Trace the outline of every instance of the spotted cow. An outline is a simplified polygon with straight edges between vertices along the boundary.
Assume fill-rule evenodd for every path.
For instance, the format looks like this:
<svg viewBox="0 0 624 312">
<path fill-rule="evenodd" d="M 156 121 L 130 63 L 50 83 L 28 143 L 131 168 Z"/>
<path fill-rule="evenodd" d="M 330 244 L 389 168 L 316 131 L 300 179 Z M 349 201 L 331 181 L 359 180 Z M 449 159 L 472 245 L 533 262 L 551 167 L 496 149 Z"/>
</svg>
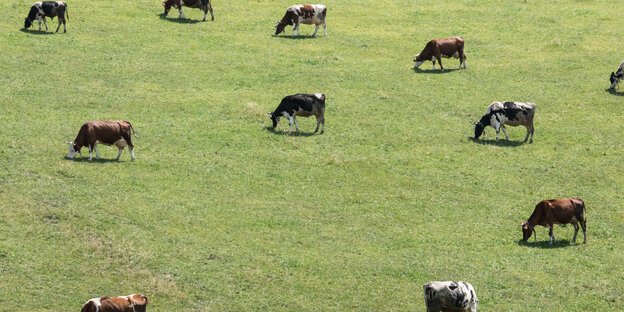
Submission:
<svg viewBox="0 0 624 312">
<path fill-rule="evenodd" d="M 137 294 L 131 294 L 133 295 L 114 297 L 103 297 L 90 299 L 82 306 L 81 312 L 145 312 L 148 302 L 148 298 L 143 295 Z"/>
<path fill-rule="evenodd" d="M 54 20 L 54 17 L 58 17 L 58 24 L 56 32 L 58 32 L 61 24 L 63 24 L 64 32 L 66 32 L 66 16 L 68 20 L 68 15 L 67 4 L 63 1 L 45 1 L 41 2 L 37 2 L 32 5 L 29 13 L 25 20 L 24 28 L 27 29 L 31 26 L 35 19 L 37 19 L 39 24 L 39 31 L 41 31 L 41 27 L 42 19 L 47 32 L 48 28 L 45 17 L 49 17 Z"/>
<path fill-rule="evenodd" d="M 427 283 L 423 286 L 425 301 L 428 312 L 452 311 L 457 312 L 477 312 L 478 299 L 472 285 L 468 283 L 459 281 L 459 282 L 446 281 L 444 282 L 435 281 Z"/>
<path fill-rule="evenodd" d="M 295 5 L 288 7 L 286 13 L 280 22 L 279 20 L 276 26 L 275 35 L 280 34 L 288 24 L 293 26 L 293 38 L 295 35 L 295 29 L 297 32 L 297 36 L 300 36 L 299 29 L 300 24 L 315 24 L 316 28 L 312 36 L 315 36 L 321 24 L 323 24 L 325 36 L 327 36 L 327 30 L 325 20 L 327 9 L 325 5 L 318 4 L 314 5 Z"/>
<path fill-rule="evenodd" d="M 475 139 L 479 138 L 484 132 L 485 126 L 490 126 L 496 130 L 496 141 L 499 141 L 499 132 L 501 127 L 506 136 L 507 140 L 510 140 L 504 125 L 516 126 L 521 125 L 527 127 L 527 134 L 524 140 L 526 142 L 530 133 L 531 138 L 529 143 L 533 143 L 533 136 L 534 132 L 533 121 L 536 107 L 535 103 L 511 102 L 494 102 L 488 106 L 485 115 L 483 115 L 479 122 L 474 122 L 475 128 L 474 127 Z"/>
<path fill-rule="evenodd" d="M 308 117 L 312 115 L 316 115 L 317 123 L 315 134 L 322 123 L 321 134 L 324 134 L 324 124 L 325 98 L 326 100 L 325 94 L 319 93 L 314 94 L 297 94 L 284 97 L 278 107 L 273 112 L 269 112 L 269 116 L 271 119 L 273 124 L 273 128 L 277 127 L 280 117 L 284 117 L 289 119 L 289 134 L 291 133 L 293 121 L 294 121 L 296 127 L 296 131 L 299 131 L 296 119 L 296 116 Z"/>
</svg>

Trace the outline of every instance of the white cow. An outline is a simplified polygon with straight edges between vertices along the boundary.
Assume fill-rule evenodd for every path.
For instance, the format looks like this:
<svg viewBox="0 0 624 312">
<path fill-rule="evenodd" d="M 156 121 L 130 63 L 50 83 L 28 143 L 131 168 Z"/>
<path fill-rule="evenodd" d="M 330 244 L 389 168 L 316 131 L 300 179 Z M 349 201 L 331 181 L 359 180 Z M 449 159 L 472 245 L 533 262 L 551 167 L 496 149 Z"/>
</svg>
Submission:
<svg viewBox="0 0 624 312">
<path fill-rule="evenodd" d="M 476 312 L 477 310 L 478 300 L 472 285 L 468 283 L 459 281 L 459 282 L 446 281 L 444 282 L 435 281 L 427 283 L 423 287 L 426 306 L 428 312 L 452 311 L 463 312 Z"/>
</svg>

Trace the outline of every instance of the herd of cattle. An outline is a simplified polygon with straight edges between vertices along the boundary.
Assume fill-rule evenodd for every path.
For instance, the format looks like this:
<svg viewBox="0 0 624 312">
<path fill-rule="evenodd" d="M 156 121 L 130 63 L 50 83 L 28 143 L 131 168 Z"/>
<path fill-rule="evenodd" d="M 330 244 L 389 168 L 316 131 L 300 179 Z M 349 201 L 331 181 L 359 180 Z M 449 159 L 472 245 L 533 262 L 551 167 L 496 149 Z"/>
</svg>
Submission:
<svg viewBox="0 0 624 312">
<path fill-rule="evenodd" d="M 584 201 L 579 198 L 540 200 L 529 218 L 521 224 L 523 236 L 523 241 L 527 241 L 535 231 L 535 226 L 540 225 L 548 228 L 550 245 L 555 240 L 553 229 L 554 224 L 572 224 L 575 230 L 572 242 L 575 243 L 580 223 L 586 244 L 586 222 Z M 118 148 L 117 161 L 125 147 L 129 147 L 132 161 L 135 160 L 131 135 L 137 136 L 129 121 L 89 121 L 82 125 L 74 141 L 68 142 L 69 146 L 68 158 L 73 160 L 80 152 L 82 147 L 88 148 L 90 162 L 94 149 L 99 160 L 97 144 L 114 145 Z M 512 102 L 493 102 L 479 121 L 474 123 L 474 136 L 477 140 L 485 131 L 486 125 L 496 129 L 496 141 L 499 141 L 499 132 L 501 128 L 509 141 L 505 126 L 526 126 L 527 132 L 524 142 L 532 143 L 534 131 L 533 123 L 536 107 L 535 103 Z M 477 311 L 478 300 L 473 286 L 469 282 L 428 282 L 423 288 L 427 311 Z M 314 115 L 317 121 L 315 134 L 321 126 L 321 134 L 324 133 L 325 94 L 316 93 L 312 94 L 297 94 L 284 97 L 276 109 L 269 113 L 273 128 L 276 128 L 281 117 L 289 119 L 289 135 L 292 131 L 292 123 L 299 132 L 296 116 L 307 117 Z M 421 52 L 414 57 L 415 69 L 419 68 L 425 61 L 433 61 L 433 71 L 437 60 L 440 70 L 444 70 L 441 59 L 454 57 L 460 60 L 459 69 L 466 69 L 466 56 L 464 52 L 464 39 L 460 37 L 430 40 Z M 294 5 L 287 8 L 286 13 L 276 26 L 275 35 L 279 34 L 289 25 L 293 25 L 293 37 L 299 34 L 299 24 L 315 24 L 313 37 L 321 24 L 324 28 L 325 36 L 327 35 L 325 20 L 327 9 L 325 5 Z M 88 312 L 145 311 L 148 300 L 144 295 L 135 294 L 126 296 L 93 298 L 85 303 L 81 311 Z M 68 16 L 67 4 L 62 1 L 44 1 L 33 4 L 29 13 L 25 20 L 25 28 L 29 28 L 37 19 L 40 31 L 42 20 L 47 30 L 46 17 L 58 17 L 57 33 L 62 23 L 65 33 Z M 209 11 L 214 21 L 214 15 L 210 0 L 165 0 L 163 4 L 165 17 L 172 7 L 179 9 L 179 18 L 184 18 L 182 7 L 199 8 L 204 12 L 204 22 Z M 620 80 L 624 78 L 624 61 L 617 70 L 610 75 L 611 88 L 616 88 Z"/>
</svg>

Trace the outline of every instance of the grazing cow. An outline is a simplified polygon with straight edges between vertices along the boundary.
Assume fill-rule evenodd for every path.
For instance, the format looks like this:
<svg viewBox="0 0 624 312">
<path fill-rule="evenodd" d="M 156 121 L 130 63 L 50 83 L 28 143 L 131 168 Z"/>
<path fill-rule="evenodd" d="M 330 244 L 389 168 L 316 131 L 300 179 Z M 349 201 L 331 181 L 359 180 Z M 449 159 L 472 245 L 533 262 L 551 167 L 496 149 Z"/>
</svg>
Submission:
<svg viewBox="0 0 624 312">
<path fill-rule="evenodd" d="M 273 123 L 273 128 L 276 128 L 279 121 L 282 116 L 289 119 L 289 134 L 291 133 L 293 120 L 296 127 L 296 131 L 299 131 L 296 119 L 296 116 L 308 117 L 315 114 L 317 121 L 317 125 L 314 134 L 318 131 L 320 123 L 322 126 L 320 134 L 324 134 L 324 124 L 325 98 L 326 100 L 325 94 L 316 93 L 314 94 L 297 94 L 284 97 L 278 107 L 273 112 L 269 112 L 269 115 Z"/>
<path fill-rule="evenodd" d="M 423 286 L 427 312 L 451 311 L 464 312 L 476 312 L 477 310 L 478 300 L 474 289 L 471 284 L 464 282 L 455 282 L 447 281 L 443 282 L 436 281 L 427 283 Z"/>
<path fill-rule="evenodd" d="M 62 22 L 64 28 L 64 32 L 66 32 L 66 15 L 68 20 L 68 12 L 66 3 L 63 1 L 44 1 L 42 2 L 37 2 L 33 4 L 28 15 L 25 19 L 25 29 L 28 29 L 36 18 L 39 24 L 39 31 L 41 31 L 41 26 L 42 18 L 47 32 L 48 28 L 45 17 L 50 17 L 52 20 L 54 17 L 58 17 L 58 26 L 56 31 L 57 33 L 59 29 Z"/>
<path fill-rule="evenodd" d="M 295 35 L 295 29 L 297 32 L 297 36 L 300 36 L 299 29 L 300 24 L 315 24 L 316 28 L 312 36 L 314 37 L 319 28 L 319 25 L 323 24 L 325 36 L 327 36 L 327 32 L 325 20 L 327 9 L 325 5 L 318 4 L 314 5 L 295 5 L 288 7 L 286 13 L 281 21 L 277 22 L 275 35 L 277 35 L 283 31 L 287 25 L 293 25 L 293 38 Z"/>
<path fill-rule="evenodd" d="M 169 12 L 171 7 L 177 8 L 179 11 L 179 18 L 184 18 L 183 12 L 181 7 L 184 6 L 191 8 L 198 8 L 204 11 L 205 15 L 204 16 L 203 21 L 205 21 L 207 16 L 207 12 L 210 11 L 211 15 L 211 20 L 214 21 L 213 9 L 211 5 L 210 0 L 165 0 L 162 5 L 165 7 L 164 16 L 167 16 Z"/>
<path fill-rule="evenodd" d="M 458 37 L 439 39 L 435 39 L 428 42 L 422 52 L 414 57 L 415 69 L 421 66 L 426 61 L 433 61 L 433 70 L 435 70 L 435 63 L 437 59 L 442 71 L 444 69 L 441 63 L 441 58 L 460 58 L 460 64 L 459 69 L 462 69 L 462 63 L 465 70 L 466 66 L 466 56 L 464 53 L 464 39 L 459 35 Z"/>
<path fill-rule="evenodd" d="M 81 312 L 145 312 L 148 302 L 148 298 L 139 294 L 131 294 L 133 295 L 114 297 L 105 297 L 90 299 L 82 306 Z"/>
<path fill-rule="evenodd" d="M 555 223 L 560 224 L 573 224 L 575 231 L 572 243 L 574 243 L 579 229 L 578 222 L 583 229 L 584 239 L 583 243 L 586 244 L 586 229 L 585 206 L 584 201 L 580 198 L 571 198 L 569 199 L 559 199 L 543 200 L 537 204 L 532 214 L 527 221 L 521 223 L 523 234 L 523 240 L 527 241 L 535 230 L 535 226 L 539 225 L 548 227 L 550 240 L 548 241 L 551 245 L 555 239 L 553 232 L 553 226 Z"/>
<path fill-rule="evenodd" d="M 610 83 L 611 81 L 610 87 L 611 89 L 615 89 L 618 85 L 620 80 L 623 78 L 624 78 L 624 60 L 619 66 L 617 70 L 616 71 L 611 73 L 610 78 Z"/>
<path fill-rule="evenodd" d="M 536 105 L 534 103 L 512 102 L 494 102 L 488 106 L 485 114 L 479 121 L 474 123 L 475 139 L 479 138 L 484 131 L 486 126 L 490 126 L 496 130 L 496 141 L 499 141 L 499 132 L 501 127 L 506 136 L 507 140 L 510 140 L 504 125 L 516 126 L 521 125 L 527 127 L 527 134 L 524 140 L 526 142 L 530 133 L 531 138 L 529 143 L 533 143 L 533 137 L 534 131 L 533 122 Z"/>
<path fill-rule="evenodd" d="M 95 148 L 97 160 L 100 157 L 97 149 L 97 144 L 114 145 L 118 147 L 119 151 L 115 160 L 119 160 L 123 150 L 127 145 L 130 148 L 132 161 L 135 161 L 133 145 L 131 141 L 131 132 L 138 138 L 131 124 L 127 121 L 90 121 L 83 124 L 77 136 L 73 142 L 67 142 L 69 145 L 69 151 L 68 158 L 73 159 L 79 153 L 81 148 L 85 146 L 89 148 L 89 161 L 92 161 L 92 152 Z"/>
</svg>

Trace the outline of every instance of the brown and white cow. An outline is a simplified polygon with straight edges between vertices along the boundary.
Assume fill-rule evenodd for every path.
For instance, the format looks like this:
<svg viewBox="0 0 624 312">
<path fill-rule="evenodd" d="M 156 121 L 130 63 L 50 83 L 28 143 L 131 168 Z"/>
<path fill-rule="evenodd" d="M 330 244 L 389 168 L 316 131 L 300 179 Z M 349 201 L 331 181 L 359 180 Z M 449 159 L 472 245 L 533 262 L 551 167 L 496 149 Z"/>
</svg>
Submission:
<svg viewBox="0 0 624 312">
<path fill-rule="evenodd" d="M 39 31 L 41 31 L 41 25 L 42 19 L 45 26 L 47 32 L 48 28 L 45 17 L 50 17 L 52 20 L 54 17 L 58 17 L 58 26 L 56 31 L 57 33 L 62 23 L 64 27 L 64 32 L 66 32 L 66 15 L 68 20 L 68 15 L 67 4 L 63 1 L 44 1 L 42 2 L 37 2 L 33 4 L 28 15 L 25 19 L 25 23 L 24 27 L 27 29 L 31 26 L 35 19 L 37 19 L 39 24 Z"/>
<path fill-rule="evenodd" d="M 433 70 L 435 70 L 435 63 L 437 59 L 442 71 L 444 69 L 441 63 L 441 58 L 460 58 L 460 64 L 459 69 L 462 69 L 462 63 L 465 70 L 466 66 L 466 56 L 464 53 L 464 39 L 460 36 L 442 39 L 435 39 L 428 42 L 422 52 L 414 57 L 415 69 L 421 66 L 426 61 L 433 61 Z"/>
<path fill-rule="evenodd" d="M 131 294 L 133 295 L 114 297 L 108 297 L 94 298 L 87 301 L 82 307 L 81 312 L 145 312 L 148 302 L 148 298 L 139 294 Z"/>
<path fill-rule="evenodd" d="M 191 8 L 196 8 L 201 9 L 205 14 L 203 20 L 204 22 L 207 16 L 207 12 L 210 11 L 211 15 L 211 20 L 215 21 L 214 20 L 213 10 L 211 5 L 210 0 L 165 0 L 162 5 L 165 7 L 164 16 L 167 16 L 169 12 L 171 7 L 177 8 L 179 11 L 179 18 L 184 18 L 182 7 L 185 6 Z"/>
<path fill-rule="evenodd" d="M 299 29 L 300 24 L 315 24 L 316 28 L 312 36 L 314 37 L 319 28 L 319 25 L 323 24 L 325 36 L 327 36 L 327 32 L 325 20 L 327 9 L 325 5 L 317 4 L 313 5 L 295 5 L 288 7 L 286 13 L 281 21 L 277 22 L 275 33 L 276 36 L 283 31 L 287 25 L 293 25 L 293 38 L 295 35 L 295 29 L 297 32 L 297 36 L 300 36 Z"/>
<path fill-rule="evenodd" d="M 317 124 L 314 134 L 318 131 L 319 125 L 323 124 L 320 133 L 324 134 L 324 120 L 325 102 L 326 98 L 325 94 L 319 93 L 313 94 L 297 94 L 284 97 L 279 105 L 273 112 L 269 112 L 269 116 L 271 119 L 273 124 L 273 128 L 276 128 L 281 117 L 289 118 L 289 134 L 291 133 L 293 121 L 294 121 L 296 127 L 296 131 L 299 131 L 296 119 L 296 116 L 308 117 L 313 115 L 316 116 Z"/>
<path fill-rule="evenodd" d="M 92 161 L 92 152 L 95 148 L 97 160 L 100 157 L 97 149 L 97 144 L 114 145 L 118 147 L 119 151 L 115 160 L 119 160 L 123 150 L 128 145 L 131 152 L 131 160 L 135 161 L 133 145 L 131 141 L 131 132 L 138 138 L 131 124 L 127 121 L 89 121 L 82 125 L 77 136 L 73 142 L 67 142 L 69 145 L 69 151 L 68 158 L 72 159 L 80 152 L 81 148 L 85 146 L 89 148 L 89 161 Z"/>
<path fill-rule="evenodd" d="M 583 229 L 584 239 L 583 243 L 586 243 L 586 230 L 585 207 L 584 200 L 578 198 L 543 200 L 537 204 L 532 214 L 527 221 L 521 223 L 523 234 L 523 240 L 527 241 L 535 230 L 535 226 L 539 225 L 548 227 L 550 240 L 548 241 L 551 245 L 555 239 L 553 232 L 553 224 L 573 224 L 575 230 L 572 242 L 574 244 L 579 229 L 578 222 Z"/>
</svg>

